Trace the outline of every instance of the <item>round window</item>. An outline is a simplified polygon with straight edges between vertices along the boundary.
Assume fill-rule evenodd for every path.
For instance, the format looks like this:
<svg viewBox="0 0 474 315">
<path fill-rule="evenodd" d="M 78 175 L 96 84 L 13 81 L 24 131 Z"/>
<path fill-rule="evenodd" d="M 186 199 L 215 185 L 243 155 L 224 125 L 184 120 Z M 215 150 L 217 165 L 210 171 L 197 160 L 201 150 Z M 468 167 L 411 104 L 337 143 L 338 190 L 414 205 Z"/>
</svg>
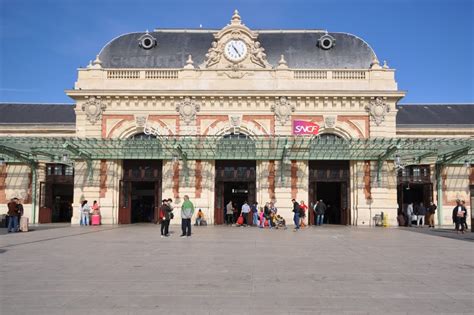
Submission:
<svg viewBox="0 0 474 315">
<path fill-rule="evenodd" d="M 144 49 L 150 49 L 156 46 L 156 39 L 152 36 L 150 34 L 146 34 L 140 38 L 139 41 L 139 46 L 143 48 Z"/>
<path fill-rule="evenodd" d="M 332 48 L 335 44 L 335 39 L 331 36 L 327 34 L 325 34 L 319 39 L 318 43 L 319 47 L 325 50 L 328 50 Z"/>
</svg>

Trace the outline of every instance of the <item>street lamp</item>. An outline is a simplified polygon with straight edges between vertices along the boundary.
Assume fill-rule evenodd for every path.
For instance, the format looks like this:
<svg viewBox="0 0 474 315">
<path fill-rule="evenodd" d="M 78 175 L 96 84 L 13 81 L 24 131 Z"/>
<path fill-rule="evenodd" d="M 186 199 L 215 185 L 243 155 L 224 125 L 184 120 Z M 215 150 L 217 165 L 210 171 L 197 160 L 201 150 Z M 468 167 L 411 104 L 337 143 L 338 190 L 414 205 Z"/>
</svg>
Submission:
<svg viewBox="0 0 474 315">
<path fill-rule="evenodd" d="M 68 163 L 69 159 L 69 155 L 66 153 L 64 153 L 62 157 L 63 164 L 64 163 Z"/>
<path fill-rule="evenodd" d="M 0 158 L 0 166 L 3 166 L 5 162 L 5 159 L 4 158 Z"/>
<path fill-rule="evenodd" d="M 465 160 L 464 165 L 464 167 L 469 168 L 470 167 L 470 163 L 469 160 Z"/>
</svg>

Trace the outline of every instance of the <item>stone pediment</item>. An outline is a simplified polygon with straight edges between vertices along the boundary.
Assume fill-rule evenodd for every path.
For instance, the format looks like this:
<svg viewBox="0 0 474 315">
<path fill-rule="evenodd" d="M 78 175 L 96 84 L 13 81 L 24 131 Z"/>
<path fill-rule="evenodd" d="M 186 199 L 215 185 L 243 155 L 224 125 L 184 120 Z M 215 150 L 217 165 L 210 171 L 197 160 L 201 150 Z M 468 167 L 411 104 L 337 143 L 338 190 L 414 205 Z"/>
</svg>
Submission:
<svg viewBox="0 0 474 315">
<path fill-rule="evenodd" d="M 204 63 L 200 65 L 200 69 L 227 69 L 235 71 L 246 70 L 272 68 L 268 62 L 266 57 L 265 50 L 258 40 L 258 35 L 243 24 L 237 10 L 233 14 L 230 24 L 214 35 L 214 39 L 206 55 Z"/>
</svg>

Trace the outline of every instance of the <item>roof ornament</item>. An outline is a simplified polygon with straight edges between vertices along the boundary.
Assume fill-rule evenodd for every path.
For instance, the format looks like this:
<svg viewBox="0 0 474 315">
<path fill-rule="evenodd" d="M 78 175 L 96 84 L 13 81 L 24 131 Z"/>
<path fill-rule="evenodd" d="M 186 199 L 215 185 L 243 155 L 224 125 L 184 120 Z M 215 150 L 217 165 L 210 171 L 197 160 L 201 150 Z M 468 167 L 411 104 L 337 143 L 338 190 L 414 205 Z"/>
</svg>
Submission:
<svg viewBox="0 0 474 315">
<path fill-rule="evenodd" d="M 242 24 L 241 22 L 241 18 L 237 9 L 233 11 L 235 12 L 234 13 L 231 20 L 231 24 L 234 25 L 238 25 Z"/>
<path fill-rule="evenodd" d="M 374 56 L 371 63 L 370 68 L 371 69 L 381 69 L 380 63 L 377 57 L 374 54 Z"/>
<path fill-rule="evenodd" d="M 385 59 L 382 67 L 384 69 L 389 69 L 389 67 L 386 60 Z"/>
<path fill-rule="evenodd" d="M 92 62 L 92 64 L 91 68 L 97 69 L 101 69 L 102 67 L 102 62 L 99 57 L 99 55 L 96 55 L 96 59 Z"/>
<path fill-rule="evenodd" d="M 287 61 L 285 59 L 283 54 L 282 54 L 280 59 L 278 63 L 277 69 L 288 69 Z"/>
<path fill-rule="evenodd" d="M 195 67 L 194 68 L 194 63 L 192 59 L 192 55 L 190 55 L 192 54 L 188 55 L 188 60 L 187 58 L 186 65 L 185 64 L 184 69 L 194 69 Z"/>
</svg>

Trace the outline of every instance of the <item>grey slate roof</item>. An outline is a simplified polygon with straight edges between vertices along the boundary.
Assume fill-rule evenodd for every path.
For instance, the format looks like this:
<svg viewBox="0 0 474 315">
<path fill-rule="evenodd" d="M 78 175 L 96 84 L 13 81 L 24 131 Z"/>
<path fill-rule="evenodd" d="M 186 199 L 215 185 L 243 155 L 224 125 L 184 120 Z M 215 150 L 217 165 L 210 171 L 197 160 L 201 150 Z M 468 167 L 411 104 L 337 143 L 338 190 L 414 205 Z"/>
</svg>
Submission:
<svg viewBox="0 0 474 315">
<path fill-rule="evenodd" d="M 75 124 L 76 118 L 73 104 L 39 104 L 7 103 L 0 103 L 0 124 L 71 124 Z"/>
<path fill-rule="evenodd" d="M 396 122 L 397 126 L 421 127 L 426 126 L 456 125 L 460 127 L 470 125 L 470 127 L 474 126 L 474 103 L 472 104 L 405 104 L 397 105 L 398 113 L 397 112 Z"/>
<path fill-rule="evenodd" d="M 317 46 L 317 40 L 327 32 L 318 30 L 294 31 L 278 31 L 264 30 L 255 32 L 259 34 L 258 38 L 267 55 L 267 59 L 272 66 L 277 66 L 281 55 L 283 54 L 290 68 L 325 69 L 368 69 L 375 54 L 371 47 L 363 40 L 353 35 L 345 33 L 327 33 L 335 38 L 335 46 L 327 51 Z M 99 57 L 104 68 L 183 68 L 190 53 L 196 66 L 202 64 L 214 38 L 213 34 L 219 30 L 156 30 L 150 33 L 157 41 L 158 45 L 148 50 L 139 47 L 139 38 L 147 33 L 131 33 L 122 35 L 114 39 L 104 46 L 100 53 Z"/>
</svg>

